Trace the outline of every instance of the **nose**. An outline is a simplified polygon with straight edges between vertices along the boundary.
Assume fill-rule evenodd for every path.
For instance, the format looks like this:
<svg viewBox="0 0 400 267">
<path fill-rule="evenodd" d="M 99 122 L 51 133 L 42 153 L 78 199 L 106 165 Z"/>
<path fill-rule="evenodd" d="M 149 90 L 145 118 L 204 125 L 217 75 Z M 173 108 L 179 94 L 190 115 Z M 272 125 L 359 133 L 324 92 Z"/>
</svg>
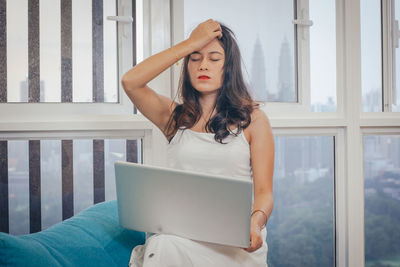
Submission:
<svg viewBox="0 0 400 267">
<path fill-rule="evenodd" d="M 200 63 L 199 68 L 199 70 L 208 70 L 208 66 L 206 65 L 208 65 L 207 60 L 206 58 L 203 58 Z"/>
</svg>

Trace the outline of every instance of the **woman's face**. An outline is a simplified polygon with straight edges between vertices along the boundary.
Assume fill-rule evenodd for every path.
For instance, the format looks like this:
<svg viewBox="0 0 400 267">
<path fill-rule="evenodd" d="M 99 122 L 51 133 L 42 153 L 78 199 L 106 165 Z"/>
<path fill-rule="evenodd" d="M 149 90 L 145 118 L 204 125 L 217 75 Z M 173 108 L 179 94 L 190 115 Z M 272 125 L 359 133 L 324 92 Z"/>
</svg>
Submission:
<svg viewBox="0 0 400 267">
<path fill-rule="evenodd" d="M 222 86 L 223 68 L 225 59 L 225 55 L 224 50 L 219 41 L 216 39 L 200 50 L 195 52 L 190 55 L 188 63 L 188 70 L 190 78 L 191 83 L 194 88 L 202 94 L 214 93 Z"/>
</svg>

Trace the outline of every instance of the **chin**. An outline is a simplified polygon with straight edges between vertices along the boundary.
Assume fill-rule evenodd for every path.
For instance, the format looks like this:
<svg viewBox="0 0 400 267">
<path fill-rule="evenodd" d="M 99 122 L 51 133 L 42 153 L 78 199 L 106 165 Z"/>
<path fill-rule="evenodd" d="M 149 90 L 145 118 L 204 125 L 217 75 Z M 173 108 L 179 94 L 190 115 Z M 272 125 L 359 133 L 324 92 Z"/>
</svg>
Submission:
<svg viewBox="0 0 400 267">
<path fill-rule="evenodd" d="M 221 88 L 219 87 L 218 87 L 210 85 L 200 84 L 195 84 L 197 85 L 193 86 L 198 92 L 203 93 L 211 93 L 216 92 Z"/>
<path fill-rule="evenodd" d="M 199 88 L 195 88 L 199 93 L 204 94 L 208 94 L 215 93 L 220 89 L 218 88 L 211 88 L 197 87 Z"/>
</svg>

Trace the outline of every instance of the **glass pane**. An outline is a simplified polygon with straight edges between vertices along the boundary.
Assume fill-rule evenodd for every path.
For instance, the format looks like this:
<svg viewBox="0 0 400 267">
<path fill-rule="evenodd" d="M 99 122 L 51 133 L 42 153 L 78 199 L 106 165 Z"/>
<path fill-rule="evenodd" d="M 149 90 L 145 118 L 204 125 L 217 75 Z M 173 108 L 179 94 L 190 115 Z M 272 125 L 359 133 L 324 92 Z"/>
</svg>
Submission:
<svg viewBox="0 0 400 267">
<path fill-rule="evenodd" d="M 93 87 L 91 78 L 93 74 L 92 65 L 92 0 L 73 0 L 72 5 L 72 72 L 73 84 L 72 88 L 73 102 L 92 102 Z"/>
<path fill-rule="evenodd" d="M 268 256 L 269 266 L 313 266 L 317 267 L 324 266 L 334 266 L 335 249 L 334 184 L 334 138 L 329 136 L 290 137 L 276 136 L 275 141 L 276 155 L 275 160 L 274 183 L 274 209 L 268 224 L 267 242 L 269 247 Z"/>
<path fill-rule="evenodd" d="M 75 139 L 71 148 L 73 169 L 71 177 L 64 178 L 73 180 L 73 203 L 75 214 L 93 205 L 96 191 L 97 201 L 108 201 L 116 199 L 114 161 L 127 161 L 127 139 L 104 139 L 104 151 L 101 139 L 95 144 L 92 139 L 79 140 Z M 29 201 L 29 147 L 27 139 L 22 141 L 7 141 L 8 153 L 6 161 L 8 162 L 9 218 L 9 230 L 11 234 L 16 235 L 28 234 L 30 232 Z M 61 221 L 63 217 L 62 203 L 63 199 L 68 203 L 69 195 L 63 196 L 62 187 L 62 140 L 40 140 L 40 177 L 41 205 L 41 223 L 43 230 Z M 130 158 L 142 163 L 142 140 L 138 139 L 136 148 L 136 142 L 130 142 L 128 154 Z M 104 153 L 104 187 L 102 187 L 102 172 L 98 172 L 99 176 L 94 177 L 94 168 L 101 169 L 102 159 L 102 153 Z M 96 146 L 96 162 L 94 162 L 93 146 Z M 69 161 L 67 152 L 65 160 Z M 94 182 L 97 181 L 97 188 Z"/>
<path fill-rule="evenodd" d="M 105 197 L 106 201 L 116 199 L 115 179 L 115 175 L 114 162 L 117 161 L 126 161 L 126 140 L 105 140 L 104 144 L 105 158 Z"/>
<path fill-rule="evenodd" d="M 40 79 L 40 102 L 60 102 L 61 100 L 61 38 L 60 30 L 61 26 L 61 22 L 60 11 L 61 13 L 60 1 L 48 0 L 40 0 Z"/>
<path fill-rule="evenodd" d="M 184 2 L 184 18 L 185 36 L 188 37 L 190 33 L 200 22 L 212 18 L 225 24 L 232 29 L 237 38 L 246 70 L 244 72 L 249 83 L 249 87 L 256 100 L 266 101 L 297 102 L 297 92 L 295 78 L 296 65 L 295 64 L 295 54 L 294 25 L 291 23 L 294 17 L 293 2 L 288 0 L 283 1 L 263 0 L 251 1 L 251 4 L 245 4 L 240 0 L 235 0 L 229 1 L 229 5 L 224 0 L 209 0 L 200 2 L 192 0 L 188 0 Z M 243 21 L 251 21 L 251 27 Z M 238 16 L 238 10 L 240 10 L 240 20 Z"/>
<path fill-rule="evenodd" d="M 45 229 L 58 222 L 62 221 L 62 179 L 61 168 L 62 170 L 61 161 L 62 163 L 61 154 L 61 140 L 40 140 L 41 168 L 41 205 L 42 225 L 42 229 Z"/>
<path fill-rule="evenodd" d="M 366 267 L 385 266 L 400 266 L 400 135 L 368 135 L 364 137 L 364 157 L 365 201 L 365 255 Z"/>
<path fill-rule="evenodd" d="M 395 63 L 395 85 L 393 89 L 391 97 L 392 99 L 392 111 L 396 112 L 400 112 L 400 49 L 398 44 L 395 50 L 395 59 L 394 57 Z M 394 10 L 395 16 L 395 20 L 396 20 L 398 24 L 400 20 L 400 4 L 399 0 L 395 0 L 397 1 L 394 1 L 395 7 L 395 12 Z M 397 42 L 399 42 L 399 39 L 397 39 Z M 396 30 L 398 29 L 393 29 Z"/>
<path fill-rule="evenodd" d="M 23 14 L 28 14 L 28 0 L 15 0 L 11 1 L 7 1 L 7 80 L 7 102 L 28 102 L 28 16 Z"/>
<path fill-rule="evenodd" d="M 84 209 L 93 205 L 93 144 L 93 140 L 73 140 L 73 170 L 74 210 L 74 214 L 78 213 Z"/>
<path fill-rule="evenodd" d="M 310 28 L 310 72 L 311 94 L 311 103 L 312 111 L 319 112 L 336 112 L 336 38 L 335 1 L 329 0 L 309 0 L 310 14 L 310 18 L 313 22 L 313 24 Z"/>
<path fill-rule="evenodd" d="M 117 12 L 116 0 L 93 1 L 89 0 L 72 0 L 72 23 L 65 19 L 63 23 L 61 18 L 69 18 L 68 14 L 61 14 L 61 11 L 68 12 L 68 4 L 63 5 L 67 7 L 62 9 L 60 0 L 41 0 L 39 4 L 39 16 L 40 52 L 37 57 L 33 56 L 32 60 L 40 63 L 40 102 L 61 102 L 61 95 L 71 95 L 69 90 L 72 86 L 72 102 L 118 102 L 118 71 L 117 26 L 116 22 L 107 20 L 107 16 L 115 16 Z M 29 89 L 28 72 L 28 47 L 32 47 L 28 40 L 28 0 L 7 1 L 6 17 L 7 33 L 7 102 L 28 102 Z M 99 95 L 94 101 L 93 97 L 94 83 Z M 67 53 L 62 55 L 63 50 L 68 51 L 72 49 L 72 57 Z M 64 50 L 61 46 L 62 34 L 65 40 Z M 72 37 L 67 30 L 62 33 L 62 29 L 72 29 Z M 65 78 L 66 83 L 62 84 L 62 70 Z M 65 61 L 64 70 L 62 68 L 62 60 Z M 72 74 L 69 64 L 72 60 Z M 62 92 L 63 87 L 68 93 Z M 72 38 L 72 48 L 69 42 Z M 93 2 L 98 6 L 92 6 Z M 99 11 L 101 7 L 103 12 Z"/>
<path fill-rule="evenodd" d="M 110 21 L 105 18 L 108 16 L 116 16 L 116 0 L 103 0 L 104 7 L 103 8 L 104 14 L 103 16 L 104 30 L 103 34 L 104 46 L 104 102 L 118 102 L 118 83 L 119 85 L 118 76 L 117 53 L 117 26 L 114 21 Z"/>
<path fill-rule="evenodd" d="M 381 49 L 381 8 L 379 0 L 360 0 L 361 24 L 361 59 L 362 105 L 362 112 L 378 112 L 382 111 L 382 73 L 381 56 L 382 58 Z"/>
<path fill-rule="evenodd" d="M 18 235 L 27 234 L 30 232 L 29 211 L 29 160 L 28 141 L 8 141 L 8 160 L 9 206 L 9 230 L 11 234 Z"/>
</svg>

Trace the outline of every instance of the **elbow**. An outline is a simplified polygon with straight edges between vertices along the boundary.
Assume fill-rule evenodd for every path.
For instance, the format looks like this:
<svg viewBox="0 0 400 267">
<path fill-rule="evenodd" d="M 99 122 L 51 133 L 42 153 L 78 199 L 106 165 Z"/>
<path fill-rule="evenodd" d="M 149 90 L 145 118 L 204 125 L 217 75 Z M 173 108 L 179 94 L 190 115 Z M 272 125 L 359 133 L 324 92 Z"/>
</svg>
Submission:
<svg viewBox="0 0 400 267">
<path fill-rule="evenodd" d="M 136 85 L 135 87 L 135 82 L 131 80 L 127 74 L 124 74 L 121 80 L 122 87 L 124 88 L 125 92 L 135 89 Z"/>
<path fill-rule="evenodd" d="M 131 70 L 130 72 L 125 73 L 121 79 L 121 84 L 125 91 L 126 92 L 127 92 L 142 88 L 146 86 L 141 80 L 140 75 L 137 74 Z"/>
<path fill-rule="evenodd" d="M 275 198 L 271 197 L 270 201 L 271 209 L 271 213 L 274 208 L 274 199 Z"/>
</svg>

